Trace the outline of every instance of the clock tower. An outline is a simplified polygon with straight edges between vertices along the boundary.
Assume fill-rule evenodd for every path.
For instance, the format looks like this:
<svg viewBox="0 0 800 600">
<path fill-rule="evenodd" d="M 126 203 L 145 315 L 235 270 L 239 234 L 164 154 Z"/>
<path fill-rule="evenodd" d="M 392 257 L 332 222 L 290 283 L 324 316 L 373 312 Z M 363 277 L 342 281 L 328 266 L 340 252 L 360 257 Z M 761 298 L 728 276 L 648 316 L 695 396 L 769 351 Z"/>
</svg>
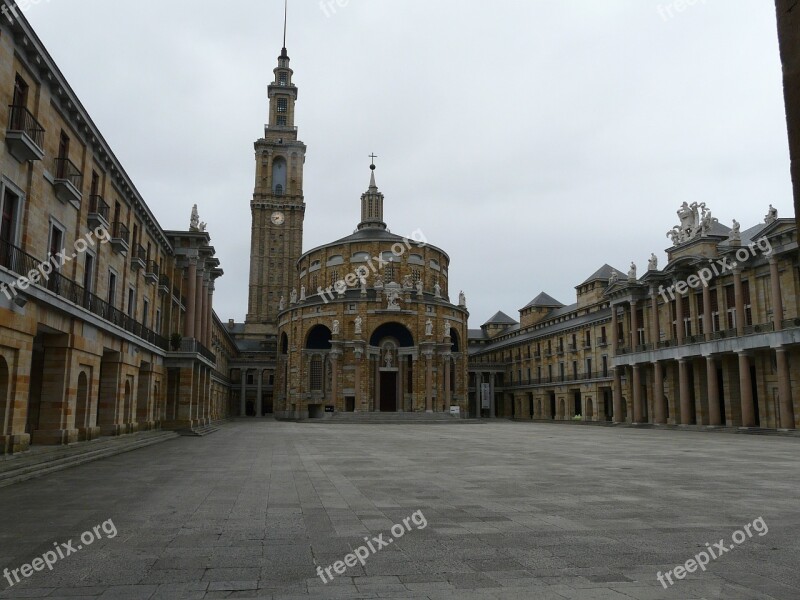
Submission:
<svg viewBox="0 0 800 600">
<path fill-rule="evenodd" d="M 302 242 L 305 207 L 303 192 L 303 171 L 306 147 L 298 138 L 295 122 L 295 106 L 298 96 L 285 46 L 278 58 L 278 65 L 274 70 L 274 81 L 268 86 L 269 108 L 269 121 L 265 128 L 264 137 L 255 143 L 256 172 L 255 188 L 251 205 L 252 221 L 248 311 L 246 321 L 250 325 L 266 325 L 270 334 L 277 330 L 277 317 L 281 297 L 288 301 L 292 289 L 297 287 L 296 264 L 302 253 Z"/>
</svg>

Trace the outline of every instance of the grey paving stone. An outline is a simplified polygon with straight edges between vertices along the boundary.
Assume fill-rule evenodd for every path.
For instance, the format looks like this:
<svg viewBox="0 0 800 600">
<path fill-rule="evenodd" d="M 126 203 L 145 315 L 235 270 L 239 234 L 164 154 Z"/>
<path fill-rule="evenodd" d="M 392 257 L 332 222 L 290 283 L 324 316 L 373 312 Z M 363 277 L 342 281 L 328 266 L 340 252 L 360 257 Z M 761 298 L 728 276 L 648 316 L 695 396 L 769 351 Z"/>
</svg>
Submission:
<svg viewBox="0 0 800 600">
<path fill-rule="evenodd" d="M 82 532 L 112 517 L 120 535 L 99 541 L 1 594 L 0 598 L 48 597 L 135 598 L 186 600 L 224 598 L 362 598 L 596 600 L 713 600 L 796 600 L 800 595 L 800 573 L 795 566 L 800 550 L 798 439 L 777 437 L 702 435 L 691 432 L 580 427 L 494 422 L 479 427 L 453 425 L 446 430 L 424 426 L 314 426 L 267 421 L 234 423 L 205 438 L 183 438 L 85 465 L 0 490 L 0 544 L 4 566 L 15 568 L 52 547 L 53 541 L 77 539 Z M 668 571 L 761 515 L 769 525 L 768 535 L 753 538 L 666 591 L 656 580 L 657 571 Z M 415 528 L 326 585 L 317 577 L 316 568 L 332 565 L 374 536 L 393 537 L 390 529 L 419 510 L 428 526 Z"/>
</svg>

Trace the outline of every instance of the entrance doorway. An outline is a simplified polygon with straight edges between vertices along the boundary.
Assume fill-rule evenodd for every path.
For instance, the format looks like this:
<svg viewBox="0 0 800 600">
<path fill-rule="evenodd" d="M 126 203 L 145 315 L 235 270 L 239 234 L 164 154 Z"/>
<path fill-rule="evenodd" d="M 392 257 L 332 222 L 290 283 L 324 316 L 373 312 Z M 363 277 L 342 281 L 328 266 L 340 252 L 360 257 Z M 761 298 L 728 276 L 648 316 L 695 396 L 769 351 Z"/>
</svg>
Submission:
<svg viewBox="0 0 800 600">
<path fill-rule="evenodd" d="M 397 377 L 398 375 L 396 371 L 382 371 L 380 377 L 381 384 L 380 389 L 380 412 L 397 412 Z"/>
</svg>

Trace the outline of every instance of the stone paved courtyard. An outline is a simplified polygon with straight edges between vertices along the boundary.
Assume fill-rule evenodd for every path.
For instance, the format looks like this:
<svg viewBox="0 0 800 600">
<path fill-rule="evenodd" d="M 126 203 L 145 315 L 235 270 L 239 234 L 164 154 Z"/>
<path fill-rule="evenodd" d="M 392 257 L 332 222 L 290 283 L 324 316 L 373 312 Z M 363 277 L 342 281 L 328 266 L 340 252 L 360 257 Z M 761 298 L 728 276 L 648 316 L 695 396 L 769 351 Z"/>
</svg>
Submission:
<svg viewBox="0 0 800 600">
<path fill-rule="evenodd" d="M 167 599 L 260 598 L 599 599 L 800 599 L 800 440 L 794 438 L 501 422 L 476 425 L 307 425 L 269 422 L 233 422 L 207 438 L 182 438 L 0 490 L 0 568 L 15 569 L 70 539 L 77 548 L 82 533 L 110 519 L 119 534 L 95 542 L 9 589 L 3 577 L 0 597 Z M 769 533 L 753 537 L 665 591 L 655 573 L 672 570 L 722 538 L 730 545 L 733 532 L 762 516 Z M 412 529 L 353 569 L 326 585 L 316 574 L 316 566 L 329 567 L 374 536 L 392 537 L 390 528 L 420 510 L 428 526 Z"/>
</svg>

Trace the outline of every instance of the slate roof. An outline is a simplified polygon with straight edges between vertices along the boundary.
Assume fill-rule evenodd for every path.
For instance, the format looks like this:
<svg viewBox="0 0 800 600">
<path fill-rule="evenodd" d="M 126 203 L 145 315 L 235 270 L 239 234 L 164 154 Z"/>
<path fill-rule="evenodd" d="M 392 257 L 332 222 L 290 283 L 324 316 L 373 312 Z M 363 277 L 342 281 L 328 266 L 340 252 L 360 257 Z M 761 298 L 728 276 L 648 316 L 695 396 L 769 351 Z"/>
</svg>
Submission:
<svg viewBox="0 0 800 600">
<path fill-rule="evenodd" d="M 542 292 L 527 305 L 521 310 L 523 310 L 534 307 L 553 308 L 559 308 L 565 305 L 562 303 L 556 300 L 545 292 Z"/>
</svg>

